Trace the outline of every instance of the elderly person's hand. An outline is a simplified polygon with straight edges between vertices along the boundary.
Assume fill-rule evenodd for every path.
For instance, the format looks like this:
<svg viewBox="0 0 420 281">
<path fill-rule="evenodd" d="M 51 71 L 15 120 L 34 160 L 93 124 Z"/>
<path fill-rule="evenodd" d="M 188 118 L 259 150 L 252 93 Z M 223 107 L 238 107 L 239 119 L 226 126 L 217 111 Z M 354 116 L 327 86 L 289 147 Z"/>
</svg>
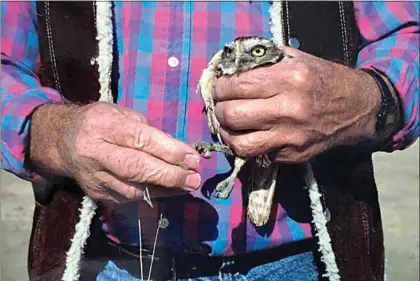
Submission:
<svg viewBox="0 0 420 281">
<path fill-rule="evenodd" d="M 237 76 L 219 78 L 213 96 L 216 102 L 215 113 L 221 125 L 221 137 L 238 154 L 244 156 L 253 156 L 269 153 L 273 161 L 287 163 L 301 163 L 328 149 L 343 145 L 351 145 L 374 139 L 376 118 L 380 103 L 380 91 L 374 79 L 364 72 L 319 58 L 289 47 L 283 47 L 285 53 L 292 56 L 272 66 L 255 69 Z"/>
<path fill-rule="evenodd" d="M 132 110 L 126 109 L 113 104 L 98 102 L 83 107 L 64 105 L 45 105 L 36 110 L 32 119 L 30 151 L 31 159 L 35 165 L 52 174 L 74 178 L 91 198 L 101 201 L 108 201 L 120 203 L 141 199 L 144 194 L 144 190 L 147 186 L 151 197 L 170 196 L 188 192 L 199 187 L 201 179 L 199 174 L 195 171 L 200 165 L 200 155 L 190 146 L 150 126 L 148 120 L 142 115 Z M 54 116 L 54 120 L 48 120 L 48 116 Z"/>
</svg>

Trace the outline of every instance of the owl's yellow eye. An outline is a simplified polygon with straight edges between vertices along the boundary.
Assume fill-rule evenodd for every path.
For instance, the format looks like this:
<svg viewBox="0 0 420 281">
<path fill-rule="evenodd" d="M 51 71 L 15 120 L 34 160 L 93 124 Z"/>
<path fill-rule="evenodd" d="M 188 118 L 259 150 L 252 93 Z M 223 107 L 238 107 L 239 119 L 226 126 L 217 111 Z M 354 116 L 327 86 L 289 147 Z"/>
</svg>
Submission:
<svg viewBox="0 0 420 281">
<path fill-rule="evenodd" d="M 261 57 L 265 55 L 266 51 L 266 49 L 262 46 L 258 46 L 254 47 L 251 51 L 251 54 L 255 57 Z"/>
</svg>

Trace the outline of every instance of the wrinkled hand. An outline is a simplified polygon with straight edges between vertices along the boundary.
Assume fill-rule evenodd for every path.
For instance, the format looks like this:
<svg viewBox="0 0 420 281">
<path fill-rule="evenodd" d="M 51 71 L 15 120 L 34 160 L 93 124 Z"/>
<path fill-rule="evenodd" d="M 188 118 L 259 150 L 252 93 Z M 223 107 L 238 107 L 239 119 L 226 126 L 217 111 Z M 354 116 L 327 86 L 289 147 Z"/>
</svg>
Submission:
<svg viewBox="0 0 420 281">
<path fill-rule="evenodd" d="M 96 103 L 81 108 L 66 130 L 62 140 L 60 152 L 64 167 L 68 174 L 76 180 L 91 198 L 101 201 L 111 201 L 121 203 L 133 200 L 139 200 L 143 195 L 144 187 L 148 186 L 151 197 L 178 195 L 198 188 L 201 180 L 199 174 L 193 170 L 199 167 L 200 156 L 192 147 L 150 126 L 148 121 L 142 114 L 107 103 Z"/>
<path fill-rule="evenodd" d="M 375 82 L 367 73 L 324 60 L 289 47 L 283 47 L 285 53 L 292 56 L 272 66 L 255 69 L 237 76 L 218 78 L 213 96 L 216 102 L 215 113 L 221 125 L 221 135 L 224 141 L 228 145 L 238 154 L 244 156 L 254 156 L 268 153 L 273 161 L 287 163 L 302 163 L 330 148 L 345 145 L 352 145 L 374 137 L 376 117 L 380 102 L 380 92 Z"/>
</svg>

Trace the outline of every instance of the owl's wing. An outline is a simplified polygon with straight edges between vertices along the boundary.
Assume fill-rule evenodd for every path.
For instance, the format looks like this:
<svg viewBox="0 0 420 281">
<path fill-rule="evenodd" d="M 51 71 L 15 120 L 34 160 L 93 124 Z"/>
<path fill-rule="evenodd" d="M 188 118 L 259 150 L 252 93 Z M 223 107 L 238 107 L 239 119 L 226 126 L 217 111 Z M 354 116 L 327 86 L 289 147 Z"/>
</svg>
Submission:
<svg viewBox="0 0 420 281">
<path fill-rule="evenodd" d="M 212 58 L 208 64 L 206 69 L 204 69 L 199 80 L 197 88 L 197 93 L 201 93 L 201 95 L 205 104 L 205 109 L 208 121 L 208 125 L 212 134 L 216 135 L 220 143 L 223 144 L 221 137 L 219 133 L 220 123 L 218 122 L 214 113 L 214 102 L 212 96 L 212 91 L 214 90 L 216 79 L 218 78 L 219 72 L 217 68 L 222 58 L 222 54 L 223 50 L 219 50 Z"/>
</svg>

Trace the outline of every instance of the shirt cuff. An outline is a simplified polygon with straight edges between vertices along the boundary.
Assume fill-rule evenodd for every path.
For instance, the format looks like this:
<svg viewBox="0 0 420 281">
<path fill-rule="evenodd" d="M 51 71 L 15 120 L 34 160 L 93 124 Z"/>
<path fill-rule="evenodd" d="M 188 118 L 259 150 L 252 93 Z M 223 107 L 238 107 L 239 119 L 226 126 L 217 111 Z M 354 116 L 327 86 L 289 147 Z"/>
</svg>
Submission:
<svg viewBox="0 0 420 281">
<path fill-rule="evenodd" d="M 33 182 L 39 182 L 44 180 L 42 176 L 33 171 L 26 163 L 25 158 L 29 143 L 29 135 L 32 113 L 39 107 L 46 104 L 64 104 L 65 100 L 57 91 L 51 88 L 41 87 L 39 88 L 27 90 L 24 94 L 17 96 L 12 96 L 7 100 L 2 101 L 3 106 L 2 111 L 2 155 L 1 168 L 12 173 L 21 178 Z"/>
<path fill-rule="evenodd" d="M 418 106 L 415 105 L 415 96 L 419 89 L 414 85 L 416 80 L 415 75 L 415 71 L 409 67 L 402 69 L 399 77 L 393 77 L 390 73 L 390 64 L 393 63 L 386 60 L 381 60 L 376 63 L 366 63 L 356 66 L 360 69 L 370 69 L 379 72 L 385 76 L 396 92 L 397 97 L 399 101 L 401 110 L 400 114 L 401 120 L 401 124 L 392 137 L 392 143 L 389 148 L 389 151 L 403 150 L 413 144 L 418 137 L 419 125 L 418 121 L 416 117 L 416 112 L 418 112 Z"/>
</svg>

